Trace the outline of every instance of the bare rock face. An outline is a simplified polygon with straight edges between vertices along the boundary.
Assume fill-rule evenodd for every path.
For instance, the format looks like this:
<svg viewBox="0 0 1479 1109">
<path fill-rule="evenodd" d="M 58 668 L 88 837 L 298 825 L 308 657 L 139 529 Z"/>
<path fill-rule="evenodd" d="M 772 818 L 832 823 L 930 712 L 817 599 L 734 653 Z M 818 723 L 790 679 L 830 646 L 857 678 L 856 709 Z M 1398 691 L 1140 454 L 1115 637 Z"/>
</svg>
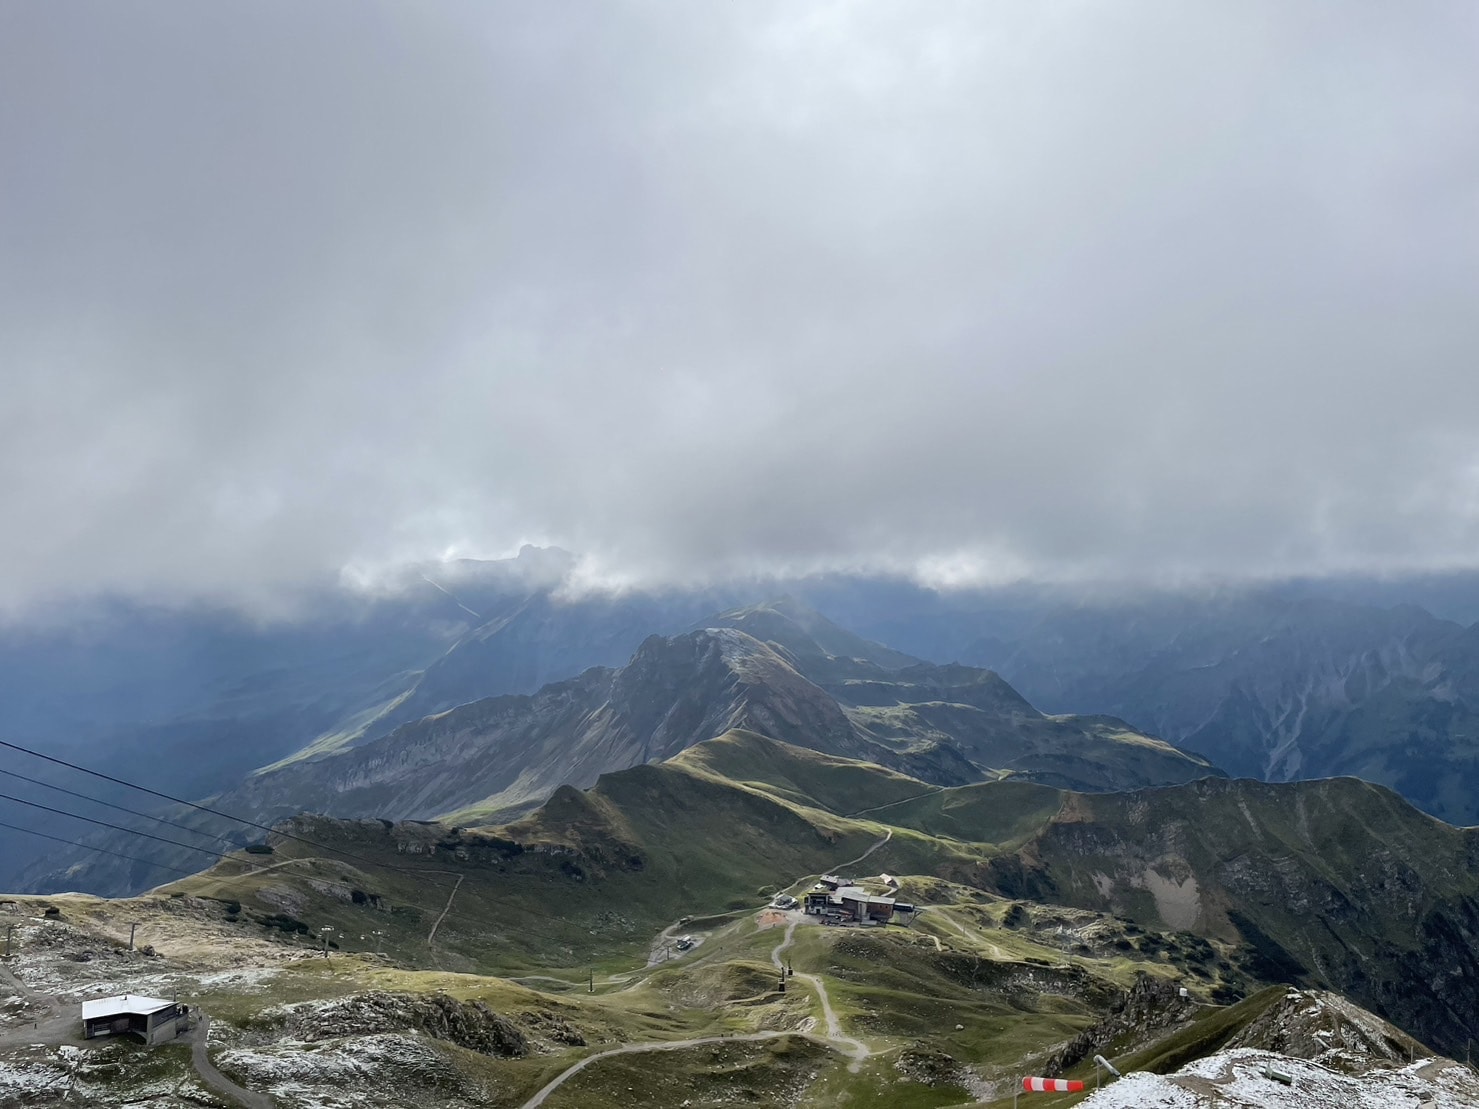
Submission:
<svg viewBox="0 0 1479 1109">
<path fill-rule="evenodd" d="M 216 1061 L 225 1073 L 250 1090 L 267 1092 L 279 1105 L 312 1105 L 330 1109 L 400 1109 L 408 1104 L 438 1109 L 472 1109 L 489 1104 L 487 1092 L 463 1074 L 434 1042 L 417 1034 L 390 1032 L 340 1038 L 310 1050 L 301 1041 L 287 1040 L 271 1044 L 227 1048 L 219 1053 Z M 311 1101 L 299 1100 L 305 1090 L 314 1092 Z"/>
<path fill-rule="evenodd" d="M 1098 1023 L 1085 1029 L 1047 1059 L 1044 1065 L 1045 1074 L 1056 1075 L 1096 1053 L 1104 1051 L 1112 1043 L 1132 1036 L 1148 1041 L 1190 1020 L 1197 1010 L 1195 1002 L 1180 996 L 1178 988 L 1167 979 L 1141 974 L 1130 988 L 1112 1002 L 1109 1013 Z"/>
<path fill-rule="evenodd" d="M 502 696 L 473 701 L 400 726 L 379 738 L 328 756 L 291 762 L 254 775 L 221 803 L 265 821 L 325 808 L 338 818 L 426 819 L 472 809 L 480 820 L 506 820 L 526 814 L 564 784 L 587 789 L 603 774 L 670 758 L 696 744 L 739 728 L 826 754 L 868 760 L 947 786 L 982 780 L 989 768 L 1010 765 L 1017 774 L 1066 788 L 1126 788 L 1180 782 L 1218 772 L 1207 763 L 1107 718 L 1047 718 L 991 672 L 915 663 L 895 671 L 866 659 L 829 657 L 800 631 L 783 643 L 763 642 L 735 627 L 711 627 L 671 637 L 650 636 L 620 669 L 593 668 L 575 678 L 545 686 L 532 696 Z"/>
<path fill-rule="evenodd" d="M 712 629 L 669 638 L 650 636 L 622 670 L 592 669 L 574 679 L 546 686 L 533 696 L 503 696 L 472 702 L 400 727 L 373 742 L 320 759 L 299 761 L 254 776 L 222 802 L 271 819 L 320 808 L 332 797 L 331 816 L 425 819 L 475 804 L 508 816 L 524 813 L 563 784 L 588 788 L 604 773 L 663 759 L 736 727 L 750 727 L 780 739 L 839 754 L 862 755 L 871 750 L 835 701 L 798 673 L 774 650 L 737 630 Z"/>
<path fill-rule="evenodd" d="M 954 1057 L 921 1041 L 905 1048 L 900 1052 L 894 1064 L 896 1070 L 911 1081 L 928 1086 L 957 1086 L 967 1081 L 966 1070 Z"/>
<path fill-rule="evenodd" d="M 1400 1065 L 1430 1054 L 1424 1046 L 1386 1021 L 1330 991 L 1290 989 L 1281 1000 L 1239 1031 L 1228 1043 L 1228 1048 L 1254 1048 L 1312 1060 L 1330 1068 L 1361 1075 L 1374 1064 Z"/>
<path fill-rule="evenodd" d="M 308 1003 L 291 1006 L 285 1012 L 285 1031 L 290 1038 L 310 1043 L 342 1037 L 413 1031 L 487 1055 L 501 1057 L 522 1057 L 530 1053 L 529 1041 L 520 1029 L 478 1000 L 463 1002 L 441 993 L 426 995 L 404 993 L 372 992 L 320 1003 Z"/>
</svg>

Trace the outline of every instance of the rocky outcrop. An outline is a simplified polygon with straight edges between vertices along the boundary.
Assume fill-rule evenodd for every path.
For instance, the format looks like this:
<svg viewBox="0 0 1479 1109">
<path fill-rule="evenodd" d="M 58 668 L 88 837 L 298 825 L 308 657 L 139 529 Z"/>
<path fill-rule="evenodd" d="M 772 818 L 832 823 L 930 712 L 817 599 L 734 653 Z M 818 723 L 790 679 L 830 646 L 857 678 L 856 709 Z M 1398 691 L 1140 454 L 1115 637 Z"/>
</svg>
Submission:
<svg viewBox="0 0 1479 1109">
<path fill-rule="evenodd" d="M 292 1005 L 281 1012 L 283 1031 L 290 1038 L 310 1043 L 350 1036 L 364 1036 L 385 1033 L 415 1032 L 483 1054 L 500 1057 L 522 1057 L 530 1053 L 529 1040 L 516 1025 L 493 1011 L 480 1001 L 460 1001 L 443 993 L 425 994 L 373 992 L 322 1002 Z"/>
<path fill-rule="evenodd" d="M 1377 1064 L 1403 1065 L 1418 1057 L 1431 1054 L 1424 1045 L 1387 1022 L 1331 991 L 1291 989 L 1282 993 L 1278 1000 L 1241 1028 L 1226 1043 L 1227 1048 L 1254 1048 L 1312 1060 L 1332 1068 L 1359 1075 Z"/>
<path fill-rule="evenodd" d="M 1140 973 L 1130 989 L 1119 995 L 1111 1004 L 1108 1012 L 1099 1022 L 1084 1030 L 1046 1058 L 1043 1068 L 1045 1074 L 1057 1075 L 1094 1055 L 1107 1051 L 1110 1044 L 1148 1042 L 1189 1021 L 1199 1011 L 1195 1001 L 1181 996 L 1178 987 L 1168 979 Z"/>
<path fill-rule="evenodd" d="M 651 636 L 622 670 L 593 669 L 577 678 L 545 687 L 535 696 L 505 696 L 474 702 L 399 728 L 379 740 L 317 760 L 296 762 L 254 776 L 222 803 L 272 820 L 302 811 L 324 811 L 339 817 L 429 818 L 476 805 L 484 815 L 517 816 L 564 784 L 588 788 L 604 773 L 660 760 L 736 727 L 747 727 L 786 741 L 837 754 L 864 756 L 871 749 L 833 699 L 798 673 L 779 653 L 744 633 L 724 628 L 667 638 Z"/>
<path fill-rule="evenodd" d="M 964 784 L 1006 770 L 1061 786 L 1096 789 L 1173 783 L 1218 772 L 1204 761 L 1106 718 L 1046 718 L 993 673 L 961 666 L 931 667 L 849 635 L 794 605 L 732 612 L 719 619 L 785 640 L 764 642 L 736 626 L 706 628 L 676 636 L 649 636 L 623 668 L 596 668 L 527 696 L 501 696 L 474 702 L 407 724 L 372 743 L 263 771 L 221 801 L 224 807 L 270 820 L 311 810 L 349 818 L 423 819 L 472 809 L 477 820 L 514 819 L 565 785 L 586 789 L 603 774 L 672 757 L 693 745 L 739 728 L 823 753 L 873 761 L 938 784 Z M 808 635 L 809 626 L 835 647 L 881 658 L 832 656 Z"/>
</svg>

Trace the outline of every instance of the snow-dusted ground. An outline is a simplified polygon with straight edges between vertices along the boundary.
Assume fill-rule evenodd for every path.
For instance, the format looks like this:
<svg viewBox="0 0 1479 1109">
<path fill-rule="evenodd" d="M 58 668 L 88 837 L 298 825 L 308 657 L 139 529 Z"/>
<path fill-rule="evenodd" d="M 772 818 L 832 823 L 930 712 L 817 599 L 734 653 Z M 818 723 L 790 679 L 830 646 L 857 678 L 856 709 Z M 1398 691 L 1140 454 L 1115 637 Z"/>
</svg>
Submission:
<svg viewBox="0 0 1479 1109">
<path fill-rule="evenodd" d="M 379 1034 L 318 1043 L 284 1040 L 265 1047 L 227 1049 L 216 1056 L 219 1067 L 241 1077 L 252 1089 L 268 1091 L 280 1105 L 294 1109 L 378 1109 L 417 1104 L 435 1105 L 442 1109 L 473 1109 L 488 1104 L 487 1092 L 471 1085 L 443 1055 L 419 1036 L 398 1034 Z"/>
<path fill-rule="evenodd" d="M 4 965 L 28 989 L 69 1002 L 126 993 L 165 997 L 211 989 L 250 994 L 268 989 L 284 964 L 313 957 L 310 952 L 282 951 L 260 943 L 244 945 L 243 964 L 219 969 L 197 968 L 187 961 L 141 955 L 62 921 L 26 921 L 14 929 L 19 952 Z M 0 998 L 0 1026 L 11 1008 L 19 1008 L 13 998 Z"/>
<path fill-rule="evenodd" d="M 63 1089 L 68 1076 L 57 1053 L 59 1049 L 50 1051 L 37 1047 L 11 1053 L 8 1057 L 0 1058 L 0 1104 L 9 1105 L 24 1104 L 22 1097 L 26 1095 L 36 1095 L 49 1090 L 56 1091 Z"/>
<path fill-rule="evenodd" d="M 1252 1049 L 1231 1049 L 1193 1063 L 1169 1076 L 1129 1074 L 1081 1103 L 1081 1109 L 1479 1109 L 1479 1078 L 1463 1066 L 1444 1060 L 1425 1060 L 1405 1067 L 1371 1070 L 1357 1076 L 1341 1073 L 1315 1062 Z M 1288 1086 L 1262 1074 L 1266 1067 L 1294 1079 Z"/>
<path fill-rule="evenodd" d="M 73 1046 L 47 1047 L 36 1046 L 9 1050 L 0 1061 L 0 1105 L 8 1109 L 28 1109 L 64 1105 L 84 1109 L 112 1109 L 125 1104 L 132 1109 L 182 1109 L 186 1106 L 222 1106 L 226 1105 L 205 1089 L 188 1069 L 183 1055 L 162 1056 L 138 1045 L 113 1043 L 85 1050 Z"/>
</svg>

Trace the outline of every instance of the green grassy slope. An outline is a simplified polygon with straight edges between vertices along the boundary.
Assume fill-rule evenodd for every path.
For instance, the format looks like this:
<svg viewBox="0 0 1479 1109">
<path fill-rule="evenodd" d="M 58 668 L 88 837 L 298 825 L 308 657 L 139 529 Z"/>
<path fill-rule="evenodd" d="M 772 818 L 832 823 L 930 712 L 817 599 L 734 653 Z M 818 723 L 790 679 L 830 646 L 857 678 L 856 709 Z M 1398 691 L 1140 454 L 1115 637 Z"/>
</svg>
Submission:
<svg viewBox="0 0 1479 1109">
<path fill-rule="evenodd" d="M 284 915 L 351 935 L 383 933 L 384 950 L 416 964 L 497 973 L 543 968 L 585 969 L 593 960 L 620 965 L 645 955 L 654 932 L 680 916 L 740 909 L 765 901 L 762 893 L 861 854 L 881 836 L 878 827 L 791 802 L 760 790 L 735 787 L 708 773 L 674 763 L 642 766 L 607 776 L 588 792 L 562 787 L 531 817 L 499 829 L 453 830 L 441 825 L 299 818 L 290 830 L 331 851 L 276 836 L 274 856 L 238 856 L 169 889 L 240 901 L 258 916 Z M 460 877 L 461 883 L 432 946 L 423 940 Z"/>
<path fill-rule="evenodd" d="M 1349 779 L 1276 785 L 1215 779 L 1128 794 L 1076 794 L 1011 780 L 937 790 L 890 771 L 735 733 L 669 761 L 607 775 L 590 791 L 562 788 L 532 816 L 503 828 L 456 830 L 434 825 L 305 821 L 306 835 L 361 857 L 355 859 L 281 840 L 274 862 L 308 854 L 325 857 L 252 873 L 235 860 L 178 887 L 244 901 L 258 917 L 278 913 L 329 924 L 341 935 L 386 933 L 387 950 L 418 965 L 497 973 L 543 970 L 563 976 L 640 961 L 658 930 L 680 917 L 744 911 L 783 887 L 799 893 L 811 876 L 844 865 L 888 836 L 865 870 L 943 879 L 952 900 L 962 888 L 1031 903 L 1074 907 L 1135 922 L 1141 929 L 1209 938 L 1238 948 L 1206 981 L 1235 982 L 1239 976 L 1329 984 L 1430 1042 L 1449 1047 L 1471 1033 L 1479 1007 L 1479 834 L 1427 818 L 1386 790 Z M 1166 960 L 1192 949 L 1189 939 L 1120 938 L 1124 958 Z M 432 945 L 424 938 L 461 880 Z M 1107 939 L 1087 933 L 1076 942 L 1098 955 Z M 354 900 L 354 890 L 379 895 L 380 905 Z"/>
<path fill-rule="evenodd" d="M 938 787 L 877 765 L 840 758 L 777 742 L 752 732 L 737 730 L 689 749 L 669 762 L 729 782 L 755 787 L 788 801 L 842 815 L 865 812 L 934 793 Z"/>
<path fill-rule="evenodd" d="M 1326 983 L 1439 1047 L 1455 1050 L 1479 1028 L 1479 959 L 1479 831 L 1451 827 L 1417 811 L 1392 792 L 1351 778 L 1275 785 L 1210 779 L 1183 787 L 1115 795 L 1067 795 L 1062 810 L 1016 851 L 988 862 L 980 883 L 1034 898 L 1118 913 L 1147 924 L 1241 940 L 1251 951 L 1264 978 Z"/>
</svg>

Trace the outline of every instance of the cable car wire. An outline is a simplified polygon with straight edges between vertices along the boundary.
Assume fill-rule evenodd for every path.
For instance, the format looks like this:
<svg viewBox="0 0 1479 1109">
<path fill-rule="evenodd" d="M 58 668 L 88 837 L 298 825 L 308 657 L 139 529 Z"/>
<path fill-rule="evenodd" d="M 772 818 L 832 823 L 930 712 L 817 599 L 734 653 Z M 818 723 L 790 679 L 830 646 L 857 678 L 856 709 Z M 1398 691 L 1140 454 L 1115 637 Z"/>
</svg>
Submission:
<svg viewBox="0 0 1479 1109">
<path fill-rule="evenodd" d="M 207 832 L 161 817 L 156 816 L 81 793 L 41 780 L 29 777 L 17 772 L 0 768 L 0 773 L 35 785 L 162 824 L 168 825 L 194 834 L 213 839 L 239 849 L 238 845 L 223 837 Z"/>
<path fill-rule="evenodd" d="M 61 843 L 86 850 L 102 853 L 189 876 L 191 872 L 165 864 L 99 847 L 94 846 L 56 836 L 50 834 L 0 821 L 1 827 Z"/>
</svg>

